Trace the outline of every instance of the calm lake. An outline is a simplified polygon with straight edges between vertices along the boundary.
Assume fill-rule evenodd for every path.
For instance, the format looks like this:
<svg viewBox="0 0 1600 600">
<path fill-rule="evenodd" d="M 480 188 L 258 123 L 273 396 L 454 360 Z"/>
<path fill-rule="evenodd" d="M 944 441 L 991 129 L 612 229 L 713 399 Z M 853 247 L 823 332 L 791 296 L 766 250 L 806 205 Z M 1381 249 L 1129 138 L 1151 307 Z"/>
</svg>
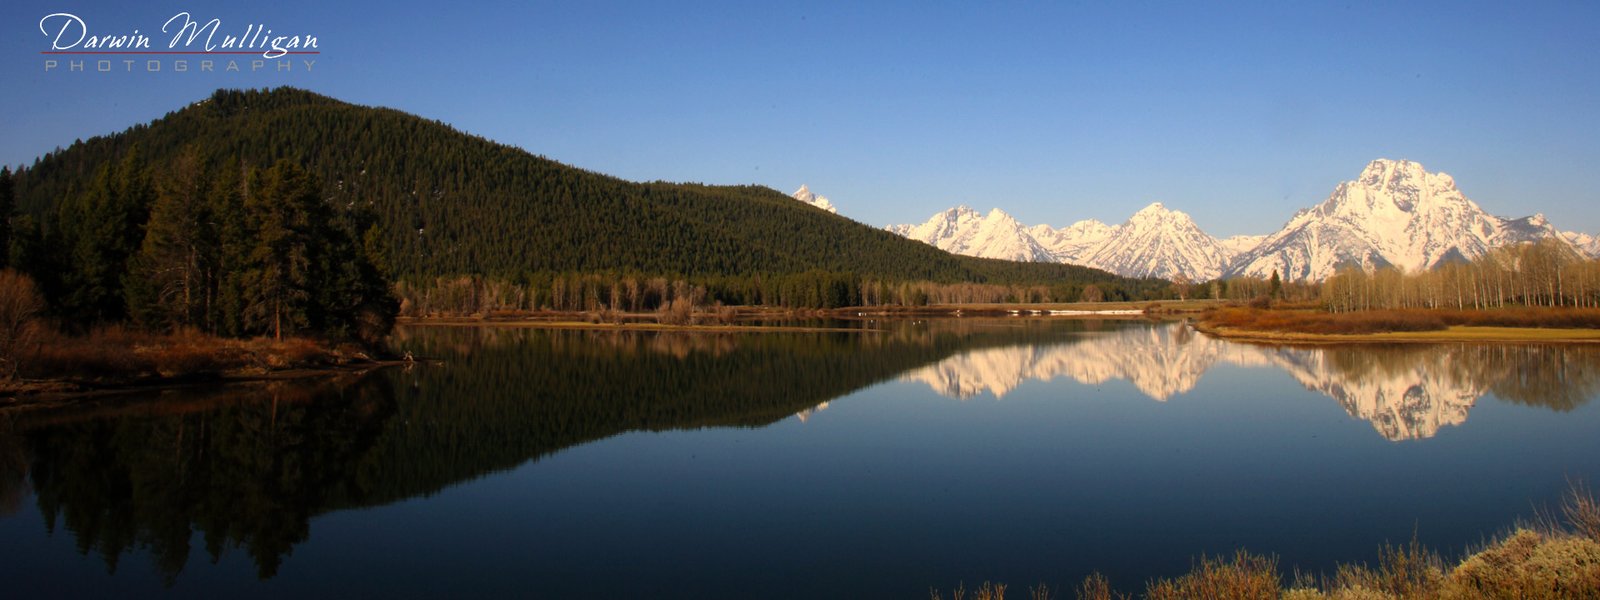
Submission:
<svg viewBox="0 0 1600 600">
<path fill-rule="evenodd" d="M 1418 539 L 1452 556 L 1560 499 L 1572 478 L 1600 484 L 1600 347 L 1520 345 L 1259 346 L 1213 340 L 1170 322 L 1019 319 L 847 322 L 854 331 L 716 334 L 434 327 L 402 328 L 393 345 L 442 362 L 319 381 L 191 389 L 65 408 L 0 411 L 0 573 L 10 597 L 104 596 L 277 597 L 428 597 L 470 595 L 594 598 L 927 598 L 929 588 L 1007 581 L 1015 592 L 1042 581 L 1063 592 L 1097 569 L 1123 590 L 1141 590 L 1147 578 L 1185 573 L 1196 556 L 1245 549 L 1278 555 L 1285 571 L 1329 572 L 1337 562 L 1375 561 L 1381 544 Z"/>
</svg>

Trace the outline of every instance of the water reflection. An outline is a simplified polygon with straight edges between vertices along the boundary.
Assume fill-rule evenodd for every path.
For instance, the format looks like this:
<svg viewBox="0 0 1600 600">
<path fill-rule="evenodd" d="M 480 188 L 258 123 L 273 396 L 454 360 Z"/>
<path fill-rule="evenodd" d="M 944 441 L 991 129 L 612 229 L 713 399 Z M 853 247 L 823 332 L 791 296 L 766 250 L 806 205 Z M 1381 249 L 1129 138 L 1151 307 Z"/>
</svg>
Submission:
<svg viewBox="0 0 1600 600">
<path fill-rule="evenodd" d="M 261 578 L 271 578 L 293 546 L 308 538 L 310 517 L 331 508 L 358 504 L 371 494 L 367 453 L 394 413 L 394 398 L 382 380 L 357 382 L 354 377 L 304 383 L 239 386 L 221 390 L 173 390 L 144 401 L 18 412 L 0 418 L 0 449 L 8 480 L 0 483 L 0 492 L 10 497 L 31 490 L 48 532 L 71 531 L 80 554 L 98 554 L 113 573 L 124 555 L 136 549 L 147 550 L 169 586 L 188 565 L 194 534 L 201 533 L 205 552 L 215 563 L 227 550 L 243 549 L 255 560 Z"/>
<path fill-rule="evenodd" d="M 398 332 L 394 343 L 419 355 L 443 358 L 442 364 L 315 381 L 168 391 L 152 396 L 57 408 L 0 410 L 0 518 L 36 506 L 48 535 L 70 534 L 80 554 L 97 556 L 112 573 L 129 553 L 147 553 L 170 586 L 201 552 L 213 562 L 234 548 L 251 556 L 259 578 L 274 578 L 294 548 L 311 538 L 311 518 L 333 511 L 382 505 L 428 494 L 586 443 L 627 432 L 714 427 L 762 427 L 794 415 L 805 422 L 844 394 L 897 378 L 924 382 L 940 393 L 963 399 L 985 392 L 1001 398 L 1026 381 L 1065 377 L 1092 385 L 1120 379 L 1162 402 L 1194 389 L 1207 371 L 1222 364 L 1281 369 L 1308 388 L 1325 394 L 1393 440 L 1426 438 L 1465 419 L 1474 402 L 1488 392 L 1509 401 L 1567 411 L 1587 402 L 1600 387 L 1600 348 L 1556 346 L 1420 346 L 1373 348 L 1289 348 L 1232 344 L 1200 336 L 1176 324 L 1020 320 L 872 323 L 879 331 L 764 334 L 696 334 L 419 327 Z"/>
<path fill-rule="evenodd" d="M 1600 347 L 1558 345 L 1482 345 L 1470 344 L 1292 347 L 1232 343 L 1200 335 L 1178 322 L 1161 325 L 1122 328 L 1048 345 L 1019 345 L 973 350 L 904 374 L 903 379 L 925 383 L 939 394 L 965 400 L 986 392 L 1000 399 L 1028 380 L 1050 380 L 1063 377 L 1092 386 L 1115 380 L 1127 381 L 1151 399 L 1164 401 L 1194 389 L 1208 371 L 1220 365 L 1275 368 L 1286 372 L 1307 388 L 1335 399 L 1351 416 L 1369 421 L 1381 436 L 1394 441 L 1430 438 L 1443 427 L 1462 424 L 1477 400 L 1489 392 L 1511 402 L 1569 411 L 1600 393 Z"/>
</svg>

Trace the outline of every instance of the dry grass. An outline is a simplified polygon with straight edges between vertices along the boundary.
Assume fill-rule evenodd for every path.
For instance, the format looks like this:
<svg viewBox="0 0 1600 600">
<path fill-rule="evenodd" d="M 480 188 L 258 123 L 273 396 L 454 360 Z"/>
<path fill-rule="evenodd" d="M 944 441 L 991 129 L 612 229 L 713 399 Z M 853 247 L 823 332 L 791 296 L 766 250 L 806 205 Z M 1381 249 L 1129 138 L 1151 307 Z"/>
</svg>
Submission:
<svg viewBox="0 0 1600 600">
<path fill-rule="evenodd" d="M 972 591 L 972 600 L 1004 600 L 1006 587 L 1004 584 L 994 584 L 990 582 L 985 582 L 978 588 Z M 968 600 L 968 592 L 963 584 L 959 584 L 956 588 L 951 591 L 951 600 Z M 930 589 L 930 600 L 944 600 L 944 596 L 940 591 Z"/>
<path fill-rule="evenodd" d="M 1561 507 L 1562 513 L 1573 533 L 1585 537 L 1591 541 L 1600 542 L 1600 504 L 1582 481 L 1572 481 L 1570 485 L 1570 490 Z"/>
<path fill-rule="evenodd" d="M 289 338 L 279 341 L 269 338 L 227 339 L 188 330 L 167 334 L 156 334 L 117 326 L 95 329 L 84 337 L 47 333 L 31 348 L 20 353 L 22 377 L 43 379 L 130 380 L 152 378 L 172 378 L 246 372 L 260 373 L 279 370 L 329 366 L 368 358 L 357 348 L 348 346 L 334 347 L 308 338 Z"/>
<path fill-rule="evenodd" d="M 1232 559 L 1202 557 L 1191 572 L 1175 579 L 1158 579 L 1147 585 L 1145 597 L 1150 600 L 1277 600 L 1281 590 L 1276 557 L 1255 555 L 1240 549 Z"/>
<path fill-rule="evenodd" d="M 1229 307 L 1209 311 L 1202 320 L 1207 326 L 1257 331 L 1342 335 L 1400 332 L 1442 331 L 1452 327 L 1484 327 L 1574 329 L 1600 329 L 1600 309 L 1550 308 L 1528 308 L 1524 307 L 1487 310 L 1410 309 L 1361 311 L 1345 313 L 1332 313 L 1314 310 L 1269 310 Z"/>
<path fill-rule="evenodd" d="M 1208 326 L 1260 331 L 1324 334 L 1358 334 L 1397 331 L 1429 331 L 1446 329 L 1448 325 L 1442 317 L 1429 311 L 1371 311 L 1347 313 L 1331 313 L 1302 310 L 1268 310 L 1244 308 L 1222 308 L 1208 313 L 1203 320 Z"/>
<path fill-rule="evenodd" d="M 1444 581 L 1443 561 L 1423 547 L 1414 535 L 1409 544 L 1402 546 L 1385 545 L 1381 551 L 1379 564 L 1375 569 L 1364 565 L 1343 565 L 1338 569 L 1334 579 L 1334 589 L 1378 593 L 1379 597 L 1406 600 L 1419 600 L 1438 597 Z"/>
<path fill-rule="evenodd" d="M 1117 592 L 1112 589 L 1107 578 L 1097 572 L 1087 577 L 1080 585 L 1077 590 L 1077 600 L 1128 600 L 1129 596 Z"/>
<path fill-rule="evenodd" d="M 1531 600 L 1585 598 L 1600 597 L 1600 544 L 1590 538 L 1558 534 L 1544 534 L 1524 529 L 1516 532 L 1487 549 L 1468 558 L 1454 569 L 1438 597 L 1466 599 L 1514 598 Z"/>
</svg>

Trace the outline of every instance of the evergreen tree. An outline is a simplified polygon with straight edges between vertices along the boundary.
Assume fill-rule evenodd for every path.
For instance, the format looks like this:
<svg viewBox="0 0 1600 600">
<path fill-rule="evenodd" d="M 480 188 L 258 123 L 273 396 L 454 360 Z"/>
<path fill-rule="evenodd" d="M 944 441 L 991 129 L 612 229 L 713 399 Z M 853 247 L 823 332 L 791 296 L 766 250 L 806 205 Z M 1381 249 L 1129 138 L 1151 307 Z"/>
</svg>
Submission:
<svg viewBox="0 0 1600 600">
<path fill-rule="evenodd" d="M 160 183 L 158 195 L 151 210 L 140 252 L 133 259 L 124 285 L 131 315 L 142 325 L 159 329 L 204 324 L 218 249 L 216 229 L 206 194 L 207 186 L 204 170 L 196 153 L 189 151 L 181 155 Z"/>
<path fill-rule="evenodd" d="M 225 162 L 218 171 L 208 195 L 209 213 L 213 219 L 212 226 L 217 236 L 217 245 L 215 289 L 211 290 L 210 310 L 206 317 L 206 329 L 217 333 L 236 336 L 245 334 L 244 313 L 246 302 L 244 279 L 249 257 L 253 244 L 254 232 L 249 223 L 245 209 L 245 200 L 248 190 L 247 182 L 249 176 L 244 166 L 236 162 Z"/>
<path fill-rule="evenodd" d="M 138 152 L 134 150 L 114 166 L 102 165 L 85 190 L 62 203 L 57 219 L 62 245 L 66 252 L 67 271 L 63 276 L 66 294 L 60 303 L 68 317 L 79 323 L 116 322 L 126 315 L 123 290 L 123 276 L 129 261 L 141 244 L 153 191 Z"/>
<path fill-rule="evenodd" d="M 245 201 L 247 220 L 254 231 L 253 241 L 245 261 L 242 284 L 244 298 L 243 321 L 247 330 L 269 332 L 280 340 L 285 329 L 292 332 L 309 327 L 313 309 L 313 261 L 318 250 L 313 228 L 326 217 L 316 184 L 302 169 L 287 161 L 280 161 L 270 169 L 251 174 Z"/>
<path fill-rule="evenodd" d="M 11 249 L 13 234 L 12 218 L 15 211 L 14 184 L 12 175 L 9 166 L 0 167 L 0 270 L 11 265 Z"/>
<path fill-rule="evenodd" d="M 1282 282 L 1278 271 L 1275 269 L 1272 273 L 1269 282 L 1269 297 L 1275 299 L 1280 298 L 1282 287 Z"/>
</svg>

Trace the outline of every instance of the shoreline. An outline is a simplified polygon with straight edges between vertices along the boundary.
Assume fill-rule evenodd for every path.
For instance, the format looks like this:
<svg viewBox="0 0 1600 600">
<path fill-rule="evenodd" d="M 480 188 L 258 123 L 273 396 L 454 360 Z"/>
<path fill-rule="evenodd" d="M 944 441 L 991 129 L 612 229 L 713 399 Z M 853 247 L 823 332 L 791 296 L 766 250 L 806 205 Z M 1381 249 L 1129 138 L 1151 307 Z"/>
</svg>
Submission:
<svg viewBox="0 0 1600 600">
<path fill-rule="evenodd" d="M 667 324 L 647 322 L 597 323 L 583 321 L 526 319 L 476 319 L 469 317 L 445 317 L 441 318 L 407 318 L 396 321 L 396 326 L 415 327 L 482 327 L 614 331 L 685 332 L 696 333 L 749 333 L 770 332 L 805 333 L 878 333 L 878 329 L 773 325 Z"/>
<path fill-rule="evenodd" d="M 94 400 L 119 396 L 195 387 L 290 381 L 347 375 L 363 375 L 371 371 L 427 361 L 419 359 L 410 362 L 403 360 L 376 360 L 317 366 L 303 366 L 259 372 L 239 371 L 216 373 L 193 373 L 168 376 L 156 376 L 127 380 L 96 381 L 70 377 L 15 380 L 6 384 L 10 386 L 0 391 L 0 412 L 25 407 L 57 406 L 68 403 Z"/>
<path fill-rule="evenodd" d="M 1600 329 L 1469 326 L 1451 326 L 1443 330 L 1423 331 L 1396 331 L 1355 334 L 1330 334 L 1260 330 L 1208 325 L 1201 322 L 1193 325 L 1196 331 L 1214 337 L 1231 341 L 1251 343 L 1346 344 L 1396 343 L 1407 344 L 1456 343 L 1530 344 L 1600 344 Z"/>
</svg>

